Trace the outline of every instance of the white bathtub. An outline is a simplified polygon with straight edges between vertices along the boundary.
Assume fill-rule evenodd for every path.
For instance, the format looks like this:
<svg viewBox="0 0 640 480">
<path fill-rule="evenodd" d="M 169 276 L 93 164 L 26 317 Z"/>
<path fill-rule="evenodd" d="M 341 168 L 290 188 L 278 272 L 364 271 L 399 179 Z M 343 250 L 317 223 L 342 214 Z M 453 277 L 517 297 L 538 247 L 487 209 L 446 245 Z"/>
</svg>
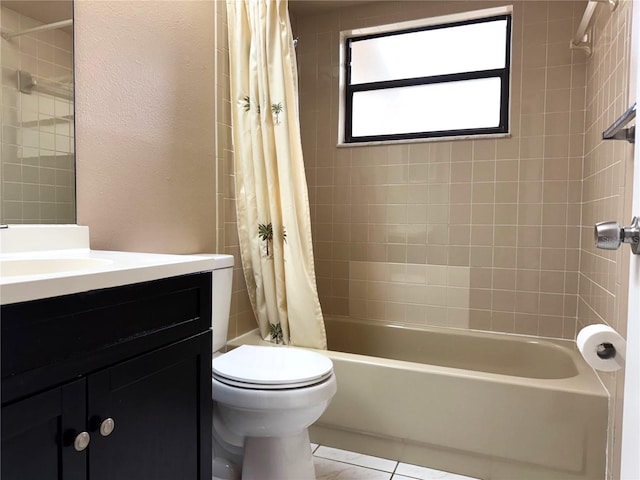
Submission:
<svg viewBox="0 0 640 480">
<path fill-rule="evenodd" d="M 530 337 L 433 328 L 419 329 L 337 317 L 325 318 L 330 351 L 325 352 L 333 361 L 338 383 L 338 392 L 326 412 L 311 429 L 312 440 L 322 444 L 486 479 L 524 480 L 605 479 L 608 396 L 591 368 L 582 360 L 573 342 L 545 340 Z M 260 343 L 257 333 L 252 332 L 234 340 L 231 344 Z"/>
</svg>

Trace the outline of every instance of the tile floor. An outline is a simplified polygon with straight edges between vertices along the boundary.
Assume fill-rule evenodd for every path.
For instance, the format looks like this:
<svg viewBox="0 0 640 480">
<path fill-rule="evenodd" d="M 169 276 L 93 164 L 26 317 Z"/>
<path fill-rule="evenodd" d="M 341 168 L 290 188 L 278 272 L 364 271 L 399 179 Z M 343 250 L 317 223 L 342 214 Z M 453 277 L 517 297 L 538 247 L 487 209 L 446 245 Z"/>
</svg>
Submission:
<svg viewBox="0 0 640 480">
<path fill-rule="evenodd" d="M 445 480 L 478 480 L 470 477 L 440 471 L 390 460 L 337 449 L 329 447 L 312 444 L 313 454 L 317 480 Z"/>
</svg>

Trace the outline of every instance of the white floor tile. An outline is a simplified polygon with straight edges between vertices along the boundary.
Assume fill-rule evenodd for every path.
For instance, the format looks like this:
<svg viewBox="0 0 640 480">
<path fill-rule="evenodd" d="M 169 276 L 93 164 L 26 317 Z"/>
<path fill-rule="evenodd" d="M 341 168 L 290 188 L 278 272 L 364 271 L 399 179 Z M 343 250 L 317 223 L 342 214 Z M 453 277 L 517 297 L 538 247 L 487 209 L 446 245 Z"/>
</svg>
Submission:
<svg viewBox="0 0 640 480">
<path fill-rule="evenodd" d="M 315 456 L 368 468 L 380 470 L 387 472 L 393 472 L 397 464 L 396 461 L 370 456 L 348 451 L 333 448 L 324 446 L 320 446 L 314 453 Z"/>
<path fill-rule="evenodd" d="M 402 463 L 400 463 L 395 472 L 394 479 L 404 479 L 406 478 L 424 480 L 478 480 L 470 477 L 460 475 L 419 466 Z"/>
<path fill-rule="evenodd" d="M 391 480 L 391 473 L 380 471 L 340 462 L 318 457 L 314 457 L 314 462 L 316 474 L 316 480 Z"/>
</svg>

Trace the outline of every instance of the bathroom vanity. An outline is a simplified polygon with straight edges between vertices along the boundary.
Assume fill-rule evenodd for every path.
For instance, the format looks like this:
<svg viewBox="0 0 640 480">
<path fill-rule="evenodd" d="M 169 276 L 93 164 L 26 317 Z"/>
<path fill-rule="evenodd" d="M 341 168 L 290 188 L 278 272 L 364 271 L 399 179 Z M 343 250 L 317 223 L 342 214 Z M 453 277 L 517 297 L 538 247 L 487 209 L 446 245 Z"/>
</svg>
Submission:
<svg viewBox="0 0 640 480">
<path fill-rule="evenodd" d="M 212 258 L 66 250 L 64 258 L 99 257 L 112 261 L 108 265 L 77 271 L 0 277 L 1 325 L 2 418 L 1 475 L 3 480 L 47 479 L 140 480 L 210 479 L 212 455 L 211 364 Z M 48 297 L 47 291 L 59 293 Z"/>
</svg>

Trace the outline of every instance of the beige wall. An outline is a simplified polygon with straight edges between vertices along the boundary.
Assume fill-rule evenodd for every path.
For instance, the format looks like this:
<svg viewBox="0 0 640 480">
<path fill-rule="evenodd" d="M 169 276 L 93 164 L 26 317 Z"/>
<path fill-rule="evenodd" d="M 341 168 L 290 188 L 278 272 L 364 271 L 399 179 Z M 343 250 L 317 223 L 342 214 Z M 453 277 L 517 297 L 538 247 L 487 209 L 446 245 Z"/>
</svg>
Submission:
<svg viewBox="0 0 640 480">
<path fill-rule="evenodd" d="M 585 110 L 585 53 L 567 48 L 584 10 L 584 2 L 555 1 L 551 2 L 409 1 L 405 2 L 381 2 L 295 19 L 299 56 L 303 145 L 309 181 L 318 282 L 323 310 L 328 313 L 404 322 L 568 338 L 575 337 L 579 258 L 582 166 Z M 508 4 L 514 4 L 511 111 L 511 138 L 445 141 L 393 145 L 337 148 L 338 54 L 339 31 Z"/>
<path fill-rule="evenodd" d="M 214 3 L 197 1 L 96 1 L 80 0 L 75 2 L 77 157 L 77 183 L 78 223 L 90 227 L 92 247 L 98 249 L 185 253 L 214 251 L 216 230 L 215 130 L 214 126 L 215 86 L 209 79 L 214 78 Z"/>
<path fill-rule="evenodd" d="M 631 201 L 633 170 L 633 145 L 622 141 L 601 141 L 602 132 L 635 101 L 635 92 L 629 92 L 630 78 L 632 1 L 624 0 L 612 14 L 608 8 L 598 8 L 594 31 L 594 51 L 587 64 L 587 106 L 583 184 L 582 228 L 578 315 L 578 328 L 594 323 L 607 323 L 626 337 L 627 323 L 627 298 L 630 249 L 626 246 L 616 251 L 599 250 L 593 247 L 593 226 L 597 221 L 616 220 L 627 225 L 632 218 Z M 624 377 L 622 372 L 599 374 L 611 396 L 608 459 L 608 478 L 614 479 L 619 478 L 621 429 Z"/>
<path fill-rule="evenodd" d="M 236 260 L 229 331 L 230 338 L 256 327 L 241 268 L 235 216 L 235 196 L 231 134 L 225 1 L 137 2 L 76 0 L 76 42 L 78 186 L 78 223 L 90 226 L 93 248 L 180 253 L 213 252 L 233 254 Z"/>
</svg>

